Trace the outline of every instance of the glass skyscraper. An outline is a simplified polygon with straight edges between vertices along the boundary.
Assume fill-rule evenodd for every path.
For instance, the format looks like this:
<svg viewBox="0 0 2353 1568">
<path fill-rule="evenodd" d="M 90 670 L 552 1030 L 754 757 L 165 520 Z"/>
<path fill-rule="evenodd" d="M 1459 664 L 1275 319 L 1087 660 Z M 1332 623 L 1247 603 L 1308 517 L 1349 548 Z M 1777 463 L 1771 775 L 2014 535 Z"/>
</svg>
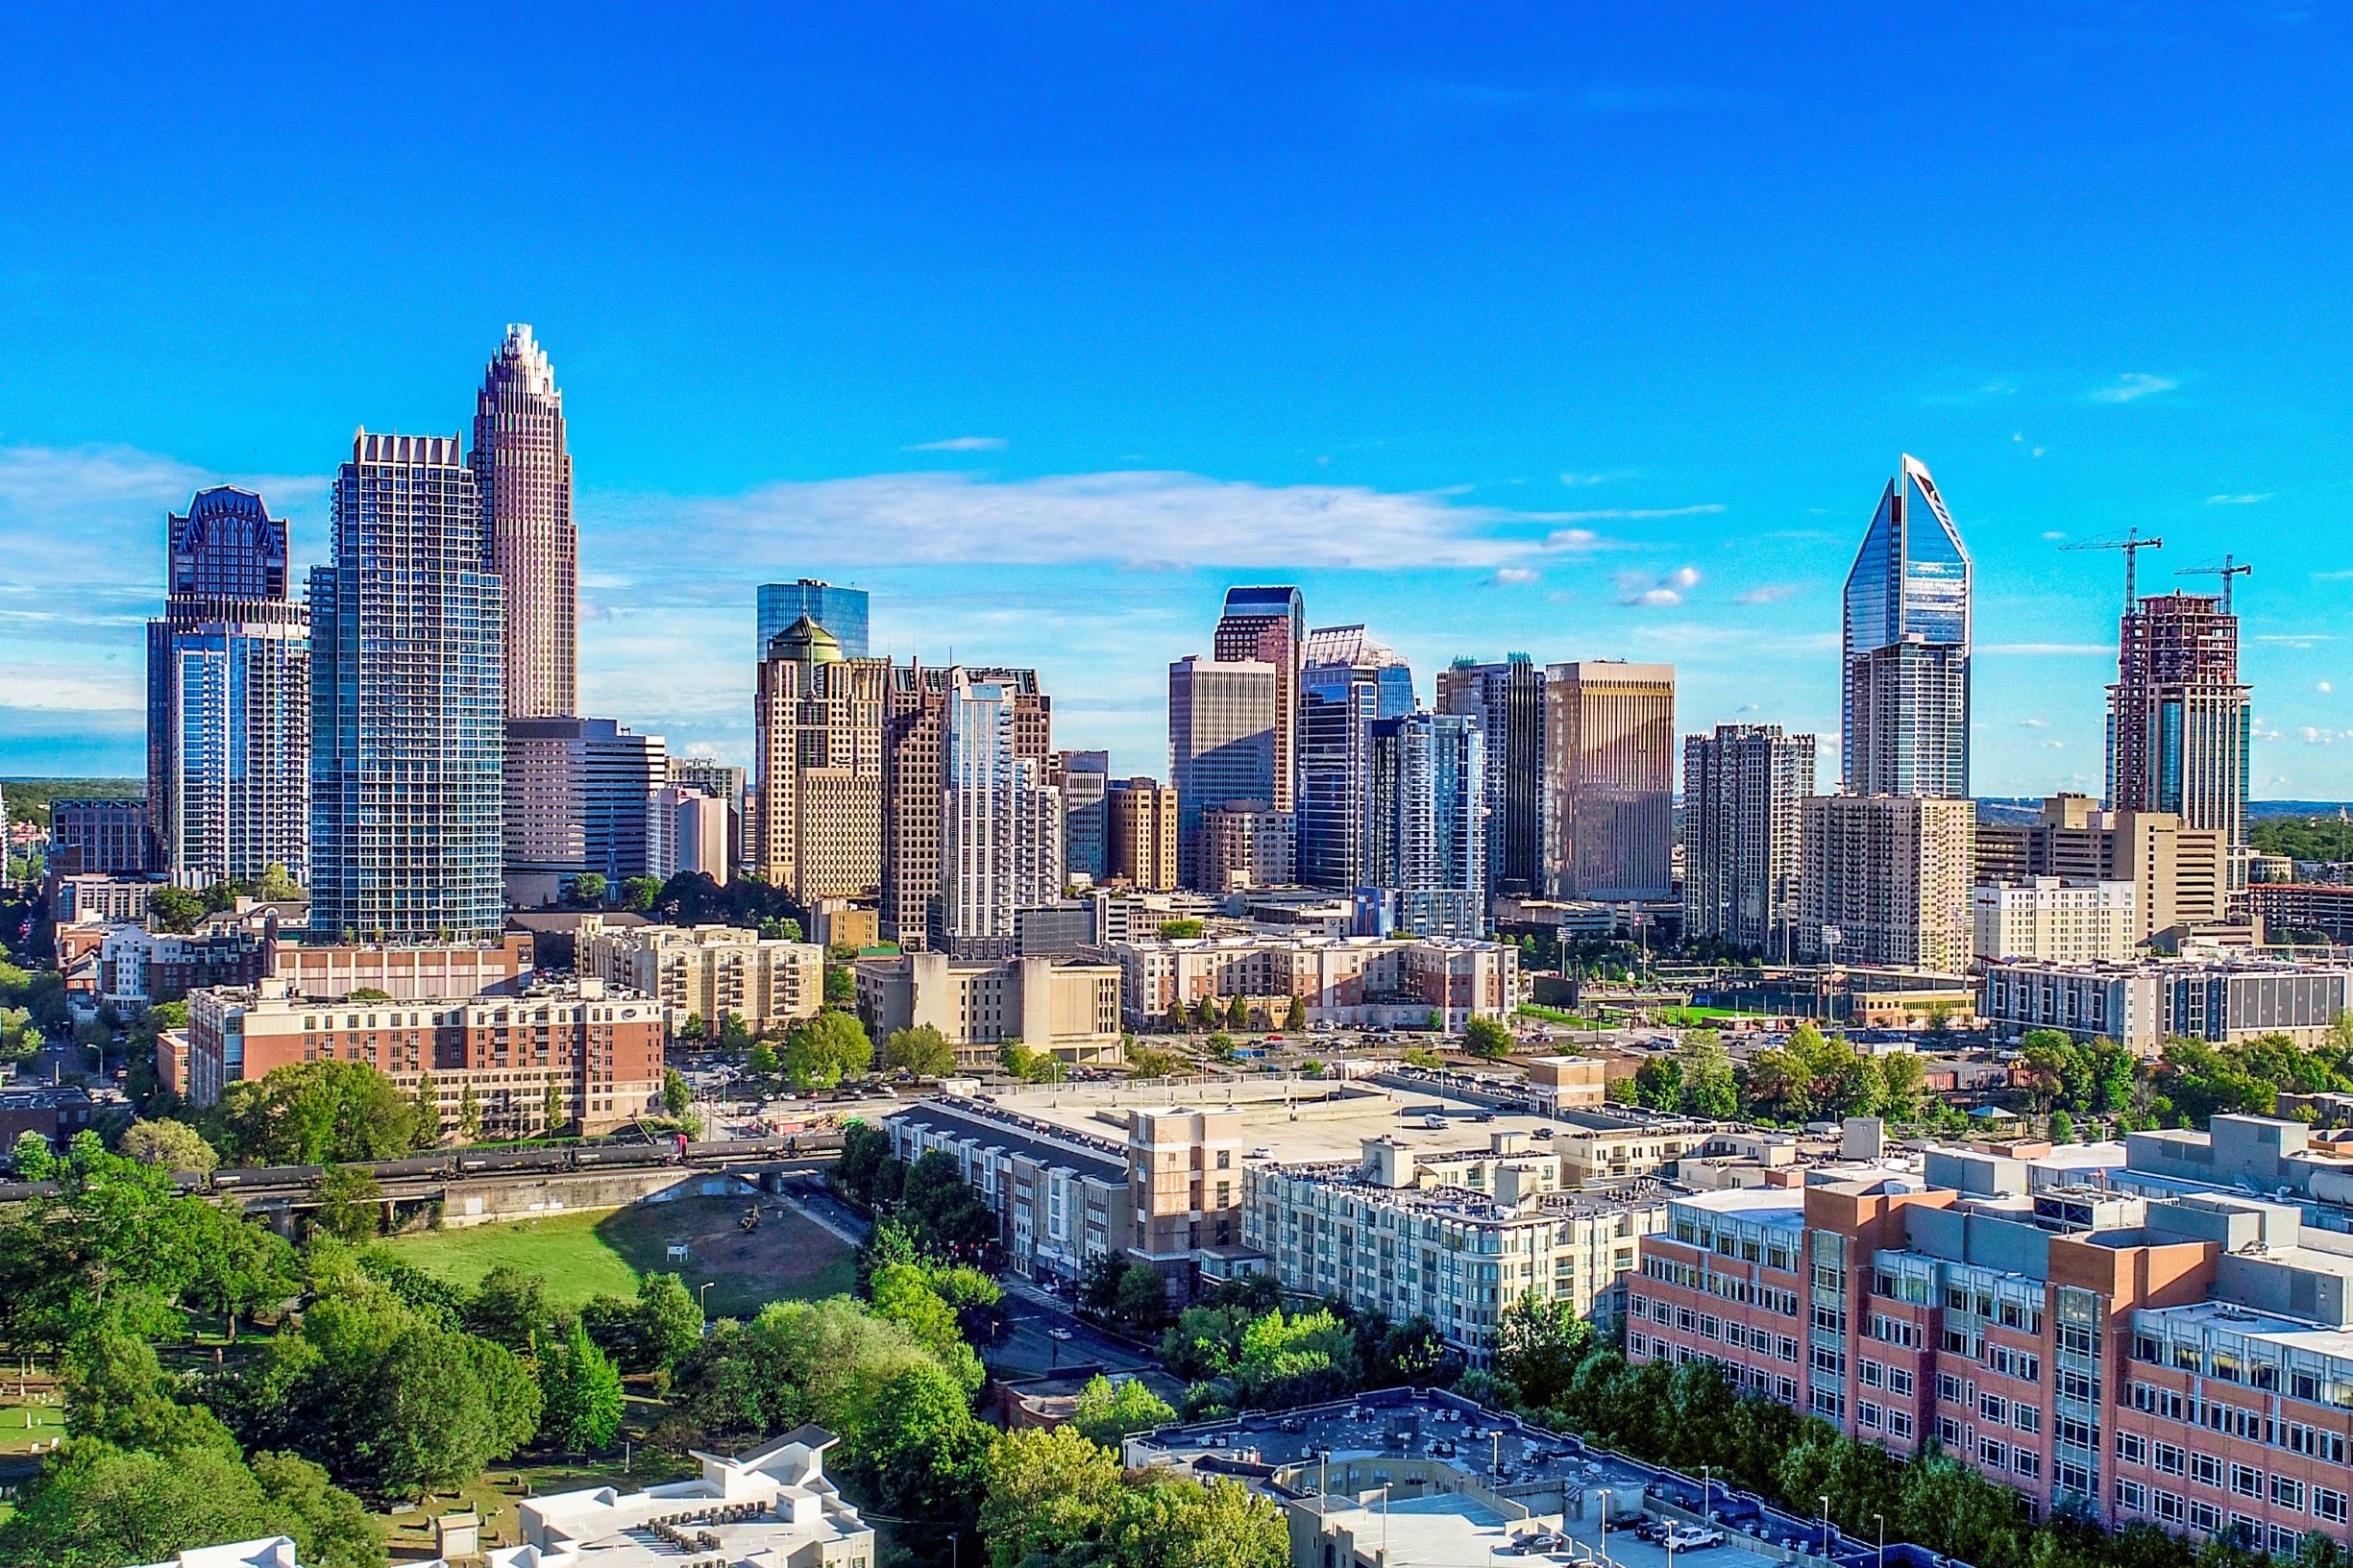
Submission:
<svg viewBox="0 0 2353 1568">
<path fill-rule="evenodd" d="M 870 625 L 870 596 L 866 590 L 840 587 L 817 579 L 801 578 L 793 583 L 765 583 L 756 588 L 757 640 L 755 663 L 765 661 L 772 639 L 804 615 L 833 636 L 846 659 L 869 658 Z"/>
<path fill-rule="evenodd" d="M 1850 794 L 1966 797 L 1969 794 L 1970 668 L 1972 645 L 1973 563 L 1925 465 L 1906 453 L 1883 494 L 1845 585 L 1842 686 L 1842 775 Z"/>
<path fill-rule="evenodd" d="M 288 595 L 287 527 L 252 492 L 221 486 L 196 493 L 187 513 L 167 518 L 168 591 L 164 617 L 148 624 L 148 776 L 152 824 L 163 870 L 182 887 L 257 878 L 274 865 L 306 881 L 310 723 L 308 616 Z"/>
<path fill-rule="evenodd" d="M 1375 878 L 1368 818 L 1372 776 L 1371 727 L 1375 722 L 1410 713 L 1414 704 L 1411 671 L 1400 655 L 1376 640 L 1360 625 L 1314 629 L 1306 641 L 1300 686 L 1299 747 L 1298 876 L 1303 884 L 1344 892 L 1371 884 Z"/>
<path fill-rule="evenodd" d="M 1475 938 L 1484 935 L 1486 908 L 1486 742 L 1481 719 L 1467 714 L 1416 713 L 1374 722 L 1371 727 L 1371 796 L 1369 835 L 1374 886 L 1388 905 L 1390 930 L 1409 935 Z"/>
<path fill-rule="evenodd" d="M 1300 676 L 1306 634 L 1303 597 L 1296 587 L 1287 585 L 1235 586 L 1226 594 L 1221 616 L 1213 635 L 1213 658 L 1222 662 L 1263 662 L 1275 668 L 1277 677 L 1273 737 L 1273 784 L 1266 798 L 1277 811 L 1292 812 L 1296 805 Z"/>
<path fill-rule="evenodd" d="M 325 938 L 426 939 L 496 933 L 502 923 L 503 594 L 491 558 L 478 479 L 462 459 L 458 438 L 361 432 L 335 478 L 331 563 L 311 571 L 311 929 Z"/>
<path fill-rule="evenodd" d="M 1484 731 L 1488 892 L 1526 896 L 1542 890 L 1544 870 L 1546 691 L 1544 670 L 1524 653 L 1512 653 L 1502 663 L 1481 664 L 1462 658 L 1437 674 L 1434 705 L 1440 712 L 1475 716 Z"/>
</svg>

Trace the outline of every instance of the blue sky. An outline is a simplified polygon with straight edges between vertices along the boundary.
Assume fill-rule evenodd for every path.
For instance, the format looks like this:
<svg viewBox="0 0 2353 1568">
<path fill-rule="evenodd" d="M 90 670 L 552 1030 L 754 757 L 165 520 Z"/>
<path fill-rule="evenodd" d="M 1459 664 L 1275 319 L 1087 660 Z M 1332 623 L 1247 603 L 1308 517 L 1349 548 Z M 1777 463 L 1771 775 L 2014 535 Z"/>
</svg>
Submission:
<svg viewBox="0 0 2353 1568">
<path fill-rule="evenodd" d="M 1977 787 L 1986 794 L 2096 787 L 2119 562 L 2058 546 L 2139 527 L 2165 534 L 2144 580 L 2239 552 L 2262 796 L 2353 797 L 2353 53 L 2341 6 L 1422 7 L 1331 5 L 705 8 L 688 21 L 594 10 L 359 12 L 18 8 L 0 23 L 0 772 L 139 771 L 141 623 L 159 603 L 162 510 L 221 477 L 257 483 L 318 557 L 326 479 L 356 428 L 456 431 L 504 322 L 533 322 L 566 390 L 583 530 L 583 702 L 693 750 L 748 751 L 752 584 L 810 574 L 872 589 L 878 648 L 1041 667 L 1066 745 L 1110 745 L 1123 769 L 1164 769 L 1164 664 L 1205 645 L 1228 582 L 1299 580 L 1315 625 L 1365 621 L 1428 673 L 1455 653 L 1668 659 L 1680 669 L 1682 726 L 1753 719 L 1834 734 L 1836 587 L 1900 451 L 1931 466 L 1978 561 Z"/>
</svg>

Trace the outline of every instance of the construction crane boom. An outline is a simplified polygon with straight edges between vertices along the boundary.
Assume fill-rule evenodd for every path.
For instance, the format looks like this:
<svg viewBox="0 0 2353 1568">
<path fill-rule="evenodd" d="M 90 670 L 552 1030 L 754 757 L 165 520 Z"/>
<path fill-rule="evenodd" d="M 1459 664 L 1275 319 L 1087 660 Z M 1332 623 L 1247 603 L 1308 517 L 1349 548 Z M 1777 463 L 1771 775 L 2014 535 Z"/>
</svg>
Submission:
<svg viewBox="0 0 2353 1568">
<path fill-rule="evenodd" d="M 2137 578 L 2137 552 L 2143 550 L 2162 547 L 2164 541 L 2158 537 L 2142 538 L 2135 527 L 2129 528 L 2122 539 L 2109 539 L 2064 545 L 2062 549 L 2071 551 L 2119 551 L 2124 554 L 2125 573 L 2124 604 L 2128 613 L 2136 601 Z"/>
<path fill-rule="evenodd" d="M 2175 575 L 2180 576 L 2218 576 L 2221 579 L 2220 596 L 2220 607 L 2223 614 L 2232 614 L 2233 578 L 2243 576 L 2251 576 L 2253 568 L 2250 564 L 2236 563 L 2233 555 L 2226 553 L 2220 565 L 2180 569 Z"/>
</svg>

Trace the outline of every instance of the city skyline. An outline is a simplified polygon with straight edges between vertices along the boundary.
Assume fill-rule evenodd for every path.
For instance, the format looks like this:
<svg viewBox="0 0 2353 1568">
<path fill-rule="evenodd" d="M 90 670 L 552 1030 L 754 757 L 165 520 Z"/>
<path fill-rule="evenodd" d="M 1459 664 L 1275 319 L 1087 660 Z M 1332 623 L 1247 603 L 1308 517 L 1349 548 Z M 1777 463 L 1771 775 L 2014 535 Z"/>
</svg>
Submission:
<svg viewBox="0 0 2353 1568">
<path fill-rule="evenodd" d="M 297 569 L 323 560 L 332 459 L 362 420 L 389 429 L 457 428 L 500 323 L 527 319 L 563 368 L 567 445 L 577 465 L 582 688 L 576 707 L 666 736 L 674 750 L 748 759 L 752 672 L 742 646 L 760 582 L 818 576 L 874 595 L 873 651 L 1040 668 L 1072 742 L 1114 751 L 1113 772 L 1155 771 L 1167 662 L 1204 648 L 1216 599 L 1228 585 L 1295 582 L 1318 624 L 1363 621 L 1422 672 L 1524 651 L 1675 663 L 1679 727 L 1771 722 L 1836 743 L 1838 587 L 1890 453 L 1917 453 L 1934 471 L 1977 565 L 1972 781 L 1986 796 L 2100 788 L 2118 562 L 2063 545 L 2129 527 L 2165 534 L 2144 592 L 2232 551 L 2257 563 L 2243 591 L 2242 677 L 2252 687 L 2257 798 L 2353 797 L 2343 602 L 2342 165 L 2300 145 L 2349 95 L 2341 17 L 2206 19 L 2126 48 L 2113 36 L 2024 20 L 1980 36 L 1949 19 L 1792 24 L 1775 48 L 1670 37 L 1637 18 L 1466 24 L 1435 60 L 1368 20 L 1320 69 L 1231 20 L 1069 21 L 1045 52 L 1029 17 L 898 38 L 907 68 L 845 104 L 824 63 L 879 42 L 858 17 L 822 22 L 786 65 L 761 47 L 710 52 L 696 107 L 751 121 L 743 144 L 795 152 L 748 162 L 731 145 L 669 191 L 615 177 L 680 132 L 600 102 L 582 61 L 556 61 L 486 113 L 442 112 L 463 89 L 421 72 L 394 90 L 406 115 L 362 114 L 324 86 L 335 69 L 290 69 L 292 132 L 208 125 L 184 148 L 117 109 L 233 47 L 232 29 L 93 73 L 83 50 L 19 92 L 49 171 L 66 127 L 108 124 L 71 169 L 25 181 L 0 279 L 0 772 L 138 772 L 142 700 L 136 625 L 160 608 L 148 567 L 158 520 L 210 483 L 241 483 L 291 521 Z M 527 157 L 564 125 L 563 156 L 541 159 L 542 242 L 488 253 L 423 217 L 446 202 L 445 168 Z M 1832 91 L 1894 47 L 1946 63 L 1867 115 Z M 264 57 L 374 60 L 386 46 L 334 24 L 278 39 Z M 1892 192 L 1939 217 L 1899 263 L 1875 241 Z M 260 227 L 275 243 L 188 256 L 153 233 Z M 446 158 L 396 160 L 393 124 L 440 124 Z M 2281 121 L 2247 84 L 2293 78 L 2310 118 Z M 984 87 L 960 79 L 977 48 L 1013 72 Z M 1006 168 L 1003 208 L 979 208 L 978 177 Z M 2235 171 L 2261 167 L 2298 188 L 2248 191 Z M 604 223 L 571 220 L 618 191 L 614 244 Z M 2021 188 L 1989 173 L 2027 158 L 2043 176 Z M 2113 148 L 2153 144 L 2176 153 L 2119 167 Z M 1028 76 L 1082 65 L 1091 89 Z M 155 180 L 200 157 L 218 178 Z M 104 355 L 89 353 L 91 321 L 113 324 Z M 2202 141 L 2187 152 L 2170 126 L 2194 120 Z"/>
</svg>

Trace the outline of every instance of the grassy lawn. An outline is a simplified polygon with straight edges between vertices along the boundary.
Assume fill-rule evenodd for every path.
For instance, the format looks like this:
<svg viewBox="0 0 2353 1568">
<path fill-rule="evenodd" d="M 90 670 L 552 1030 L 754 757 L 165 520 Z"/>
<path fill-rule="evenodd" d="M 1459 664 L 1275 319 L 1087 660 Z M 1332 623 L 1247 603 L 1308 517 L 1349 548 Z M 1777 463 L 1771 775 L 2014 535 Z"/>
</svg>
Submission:
<svg viewBox="0 0 2353 1568">
<path fill-rule="evenodd" d="M 12 1377 L 6 1381 L 4 1397 L 0 1397 L 0 1455 L 29 1455 L 37 1443 L 45 1447 L 63 1435 L 62 1406 L 54 1388 L 34 1387 L 31 1402 L 20 1402 L 16 1396 L 16 1383 Z"/>
<path fill-rule="evenodd" d="M 542 1219 L 417 1234 L 395 1238 L 391 1244 L 419 1268 L 452 1282 L 471 1286 L 501 1262 L 546 1277 L 551 1301 L 576 1307 L 600 1294 L 632 1296 L 642 1272 L 678 1271 L 692 1290 L 710 1283 L 705 1306 L 713 1316 L 748 1316 L 769 1300 L 816 1298 L 847 1291 L 855 1278 L 852 1250 L 797 1213 L 764 1201 L 759 1232 L 746 1235 L 737 1227 L 748 1198 L 694 1197 L 664 1203 L 642 1203 L 620 1210 L 562 1214 Z M 684 1263 L 671 1262 L 666 1250 L 674 1243 L 690 1248 Z"/>
<path fill-rule="evenodd" d="M 499 1465 L 474 1483 L 453 1493 L 436 1494 L 423 1504 L 394 1509 L 380 1518 L 387 1527 L 387 1545 L 396 1562 L 430 1556 L 433 1541 L 431 1521 L 441 1515 L 472 1508 L 482 1518 L 484 1547 L 520 1544 L 518 1500 L 609 1484 L 625 1492 L 699 1473 L 695 1461 L 641 1448 L 633 1453 L 626 1472 L 618 1454 L 601 1460 L 542 1458 Z M 634 1426 L 651 1412 L 633 1400 L 628 1419 Z"/>
</svg>

